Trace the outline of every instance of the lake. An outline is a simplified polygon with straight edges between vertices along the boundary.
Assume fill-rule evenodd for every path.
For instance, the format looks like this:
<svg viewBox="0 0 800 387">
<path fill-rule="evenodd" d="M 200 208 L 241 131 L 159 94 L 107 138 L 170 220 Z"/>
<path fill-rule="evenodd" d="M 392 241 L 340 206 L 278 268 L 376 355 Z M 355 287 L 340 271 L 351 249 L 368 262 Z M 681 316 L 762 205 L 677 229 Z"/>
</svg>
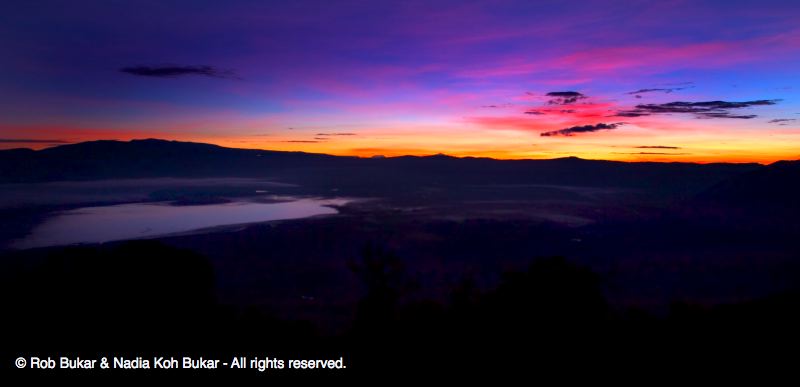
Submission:
<svg viewBox="0 0 800 387">
<path fill-rule="evenodd" d="M 12 243 L 10 247 L 18 249 L 85 243 L 99 243 L 119 240 L 145 238 L 185 232 L 221 226 L 300 218 L 321 215 L 339 213 L 333 206 L 345 205 L 350 199 L 329 199 L 295 198 L 291 200 L 268 203 L 244 200 L 221 204 L 179 206 L 173 205 L 169 202 L 139 203 L 80 208 L 56 213 L 34 228 L 29 235 Z"/>
</svg>

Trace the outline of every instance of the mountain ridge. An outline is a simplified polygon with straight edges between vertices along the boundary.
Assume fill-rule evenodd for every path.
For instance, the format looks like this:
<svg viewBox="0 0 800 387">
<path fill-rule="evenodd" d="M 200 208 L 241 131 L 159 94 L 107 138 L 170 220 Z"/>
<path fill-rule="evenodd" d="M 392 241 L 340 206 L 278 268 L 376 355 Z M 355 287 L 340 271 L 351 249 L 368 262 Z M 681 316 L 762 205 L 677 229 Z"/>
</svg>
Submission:
<svg viewBox="0 0 800 387">
<path fill-rule="evenodd" d="M 339 158 L 376 159 L 374 156 L 366 157 L 352 156 L 300 151 L 292 151 L 246 148 L 236 148 L 201 142 L 169 140 L 154 138 L 143 138 L 125 141 L 119 140 L 94 140 L 53 146 L 36 150 L 24 147 L 5 149 L 0 149 L 0 154 L 9 153 L 41 154 L 52 153 L 57 153 L 64 150 L 80 148 L 85 149 L 96 149 L 102 145 L 118 146 L 127 145 L 145 145 L 150 146 L 155 145 L 164 146 L 169 145 L 186 147 L 191 146 L 208 149 L 259 152 L 265 152 L 279 154 L 296 154 L 326 156 Z M 543 159 L 524 158 L 520 159 L 504 159 L 482 156 L 455 156 L 444 153 L 437 153 L 428 155 L 409 155 L 387 156 L 380 157 L 380 159 L 425 158 L 471 160 L 518 161 L 573 161 L 577 162 L 586 161 L 632 164 L 681 164 L 704 165 L 770 165 L 780 163 L 800 161 L 800 160 L 781 160 L 768 164 L 764 164 L 752 162 L 716 162 L 706 163 L 675 161 L 662 162 L 658 161 L 626 161 L 599 159 L 590 159 L 573 156 L 568 156 Z"/>
<path fill-rule="evenodd" d="M 272 179 L 322 190 L 347 188 L 355 194 L 367 194 L 420 187 L 438 187 L 451 188 L 470 185 L 546 184 L 643 189 L 683 194 L 697 193 L 735 175 L 764 168 L 760 163 L 685 163 L 629 162 L 602 160 L 590 160 L 573 157 L 549 159 L 527 159 L 509 160 L 441 155 L 364 158 L 301 152 L 230 148 L 210 144 L 150 139 L 126 141 L 104 140 L 65 145 L 34 151 L 0 150 L 0 183 L 22 183 L 56 181 L 77 181 L 134 178 L 176 177 L 185 178 L 212 177 L 242 177 Z"/>
</svg>

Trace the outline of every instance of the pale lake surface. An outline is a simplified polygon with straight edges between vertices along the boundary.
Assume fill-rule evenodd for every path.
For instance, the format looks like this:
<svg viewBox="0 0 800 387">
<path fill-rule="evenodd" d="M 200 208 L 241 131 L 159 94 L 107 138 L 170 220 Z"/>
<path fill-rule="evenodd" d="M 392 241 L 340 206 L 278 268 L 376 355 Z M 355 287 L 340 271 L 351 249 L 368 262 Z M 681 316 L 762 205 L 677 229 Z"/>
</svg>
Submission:
<svg viewBox="0 0 800 387">
<path fill-rule="evenodd" d="M 303 198 L 273 203 L 261 203 L 253 201 L 238 201 L 221 204 L 174 206 L 167 202 L 139 203 L 80 208 L 57 213 L 34 228 L 29 235 L 12 243 L 10 247 L 18 249 L 85 243 L 99 243 L 120 240 L 146 238 L 221 226 L 279 220 L 303 218 L 312 216 L 339 213 L 332 206 L 345 205 L 350 199 L 319 199 Z"/>
</svg>

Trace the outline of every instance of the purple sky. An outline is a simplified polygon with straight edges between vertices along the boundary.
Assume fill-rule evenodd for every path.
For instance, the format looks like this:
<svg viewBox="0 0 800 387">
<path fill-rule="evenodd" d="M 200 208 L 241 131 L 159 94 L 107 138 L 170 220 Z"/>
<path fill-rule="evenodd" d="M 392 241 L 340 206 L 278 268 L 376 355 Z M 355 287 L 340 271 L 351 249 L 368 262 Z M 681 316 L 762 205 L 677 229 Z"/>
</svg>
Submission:
<svg viewBox="0 0 800 387">
<path fill-rule="evenodd" d="M 64 142 L 151 137 L 210 142 L 230 146 L 362 155 L 435 153 L 516 158 L 546 158 L 566 156 L 627 160 L 758 161 L 798 158 L 800 141 L 800 4 L 796 1 L 397 1 L 225 1 L 50 1 L 0 4 L 0 44 L 5 50 L 0 65 L 0 147 L 41 147 Z"/>
</svg>

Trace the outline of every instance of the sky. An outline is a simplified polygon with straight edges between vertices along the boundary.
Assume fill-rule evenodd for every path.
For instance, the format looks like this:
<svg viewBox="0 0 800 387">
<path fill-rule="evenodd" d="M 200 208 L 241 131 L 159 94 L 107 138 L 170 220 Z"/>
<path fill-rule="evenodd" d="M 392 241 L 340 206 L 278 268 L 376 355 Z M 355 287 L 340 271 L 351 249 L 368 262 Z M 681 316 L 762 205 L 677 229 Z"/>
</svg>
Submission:
<svg viewBox="0 0 800 387">
<path fill-rule="evenodd" d="M 761 162 L 800 158 L 800 3 L 793 1 L 463 1 L 63 1 L 2 2 L 0 11 L 0 149 L 27 147 L 36 149 L 87 140 L 153 138 L 212 143 L 232 147 L 315 152 L 368 157 L 443 153 L 456 156 L 541 159 L 571 156 L 626 161 Z"/>
</svg>

